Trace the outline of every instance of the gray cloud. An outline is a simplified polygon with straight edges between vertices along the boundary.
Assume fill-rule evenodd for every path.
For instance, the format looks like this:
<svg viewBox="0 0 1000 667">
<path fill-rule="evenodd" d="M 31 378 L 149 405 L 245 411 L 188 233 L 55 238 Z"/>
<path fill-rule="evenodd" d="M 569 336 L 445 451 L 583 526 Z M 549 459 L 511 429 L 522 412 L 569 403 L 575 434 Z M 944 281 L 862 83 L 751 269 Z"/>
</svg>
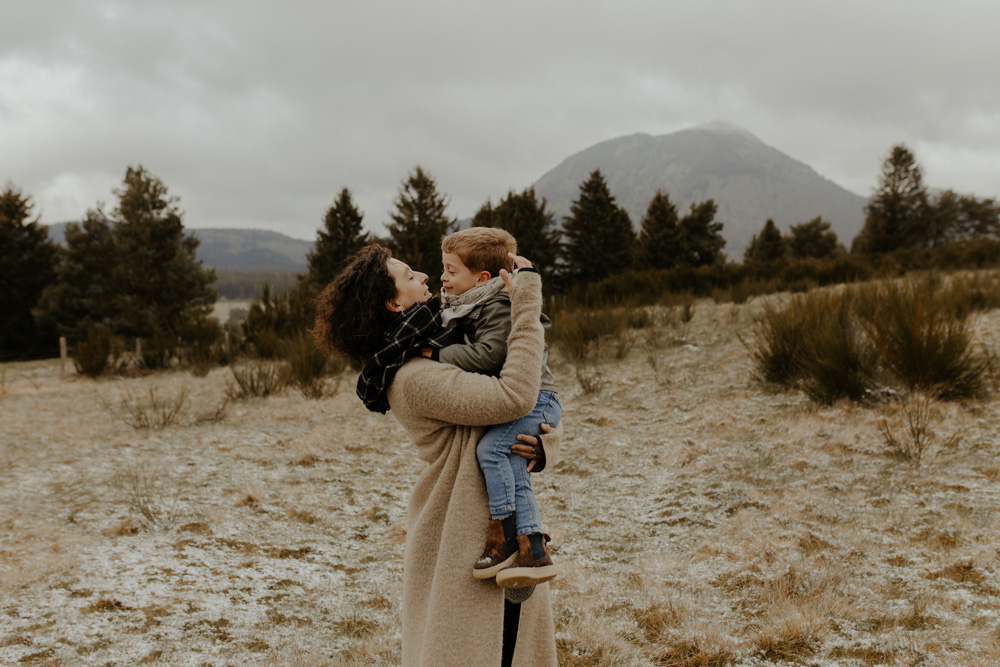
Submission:
<svg viewBox="0 0 1000 667">
<path fill-rule="evenodd" d="M 924 166 L 929 184 L 990 196 L 1000 195 L 1000 91 L 990 70 L 1000 55 L 993 33 L 1000 7 L 983 2 L 849 2 L 817 4 L 778 0 L 643 2 L 556 1 L 541 3 L 403 2 L 71 2 L 9 2 L 0 31 L 0 175 L 34 196 L 46 222 L 79 218 L 99 200 L 110 200 L 128 165 L 142 163 L 179 195 L 190 226 L 252 226 L 312 239 L 325 208 L 344 185 L 352 189 L 373 230 L 386 220 L 401 179 L 418 163 L 429 169 L 451 201 L 451 214 L 467 217 L 486 199 L 528 185 L 565 157 L 605 139 L 636 132 L 660 134 L 720 118 L 736 123 L 844 186 L 867 195 L 891 144 L 906 141 Z"/>
</svg>

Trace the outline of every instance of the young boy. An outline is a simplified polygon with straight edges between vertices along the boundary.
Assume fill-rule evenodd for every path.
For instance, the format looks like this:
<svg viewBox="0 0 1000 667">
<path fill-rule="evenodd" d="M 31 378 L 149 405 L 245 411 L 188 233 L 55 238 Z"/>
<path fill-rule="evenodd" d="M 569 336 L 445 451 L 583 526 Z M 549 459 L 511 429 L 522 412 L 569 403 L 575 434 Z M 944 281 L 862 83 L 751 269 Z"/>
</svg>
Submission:
<svg viewBox="0 0 1000 667">
<path fill-rule="evenodd" d="M 485 478 L 491 516 L 486 544 L 482 555 L 472 569 L 476 579 L 496 578 L 497 584 L 505 588 L 519 588 L 534 585 L 556 577 L 559 571 L 546 552 L 537 501 L 533 492 L 525 458 L 510 451 L 518 433 L 537 433 L 542 422 L 556 427 L 561 417 L 561 409 L 552 375 L 547 366 L 547 348 L 541 370 L 541 388 L 535 408 L 522 419 L 489 428 L 477 445 L 477 458 Z M 475 227 L 450 234 L 442 243 L 442 320 L 446 326 L 459 326 L 466 341 L 430 351 L 431 358 L 469 371 L 498 375 L 506 359 L 506 342 L 511 328 L 510 299 L 499 276 L 500 269 L 514 270 L 509 253 L 517 254 L 516 240 L 507 232 L 497 228 Z"/>
</svg>

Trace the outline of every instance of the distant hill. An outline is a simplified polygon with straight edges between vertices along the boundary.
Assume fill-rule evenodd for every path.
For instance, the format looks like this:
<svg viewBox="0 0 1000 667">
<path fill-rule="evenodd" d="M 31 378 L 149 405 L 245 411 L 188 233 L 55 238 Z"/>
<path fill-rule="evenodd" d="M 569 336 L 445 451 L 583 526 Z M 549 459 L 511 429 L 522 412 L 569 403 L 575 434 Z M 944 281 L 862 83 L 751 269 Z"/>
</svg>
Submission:
<svg viewBox="0 0 1000 667">
<path fill-rule="evenodd" d="M 313 242 L 296 239 L 277 232 L 260 230 L 240 229 L 190 229 L 201 242 L 197 250 L 197 255 L 207 267 L 229 270 L 305 271 L 308 266 L 306 255 L 313 247 Z"/>
<path fill-rule="evenodd" d="M 546 198 L 558 221 L 569 214 L 571 202 L 579 197 L 579 187 L 594 169 L 600 168 L 616 201 L 627 210 L 637 231 L 650 201 L 658 188 L 669 194 L 681 216 L 689 210 L 691 204 L 712 198 L 719 207 L 717 219 L 725 223 L 722 232 L 727 241 L 726 253 L 739 258 L 754 234 L 762 228 L 767 218 L 772 218 L 784 234 L 791 225 L 807 221 L 820 215 L 830 222 L 840 241 L 848 246 L 863 225 L 865 198 L 849 191 L 821 176 L 810 167 L 765 144 L 746 130 L 726 123 L 712 123 L 666 135 L 635 134 L 599 143 L 571 156 L 541 177 L 534 185 L 536 194 Z"/>
<path fill-rule="evenodd" d="M 196 254 L 206 267 L 227 271 L 305 271 L 308 267 L 306 256 L 313 246 L 312 242 L 296 239 L 277 232 L 251 229 L 218 229 L 214 228 L 196 229 L 186 229 L 201 241 Z M 60 245 L 65 245 L 65 222 L 48 225 L 50 237 Z"/>
</svg>

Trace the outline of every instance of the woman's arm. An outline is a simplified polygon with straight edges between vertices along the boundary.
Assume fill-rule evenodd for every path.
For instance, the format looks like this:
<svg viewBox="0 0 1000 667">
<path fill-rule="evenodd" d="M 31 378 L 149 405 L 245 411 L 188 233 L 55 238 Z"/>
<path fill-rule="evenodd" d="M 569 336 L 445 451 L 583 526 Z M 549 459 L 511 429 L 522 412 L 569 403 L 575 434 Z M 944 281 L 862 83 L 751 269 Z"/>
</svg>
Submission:
<svg viewBox="0 0 1000 667">
<path fill-rule="evenodd" d="M 452 366 L 416 359 L 409 362 L 400 371 L 390 390 L 390 402 L 402 400 L 411 413 L 453 424 L 481 426 L 503 423 L 522 417 L 534 407 L 539 392 L 544 343 L 544 333 L 539 318 L 541 310 L 541 281 L 537 272 L 519 272 L 511 291 L 511 332 L 507 344 L 507 356 L 498 378 L 464 371 Z"/>
</svg>

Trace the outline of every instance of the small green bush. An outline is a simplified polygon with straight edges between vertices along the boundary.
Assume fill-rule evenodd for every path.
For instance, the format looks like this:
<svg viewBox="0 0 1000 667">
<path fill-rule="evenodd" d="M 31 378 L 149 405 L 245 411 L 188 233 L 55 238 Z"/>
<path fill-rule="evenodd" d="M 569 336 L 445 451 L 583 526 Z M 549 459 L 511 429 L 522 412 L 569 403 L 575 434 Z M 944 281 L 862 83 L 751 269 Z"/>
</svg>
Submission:
<svg viewBox="0 0 1000 667">
<path fill-rule="evenodd" d="M 109 328 L 102 326 L 90 327 L 87 333 L 87 339 L 76 343 L 74 354 L 74 364 L 79 374 L 89 377 L 95 378 L 100 376 L 117 366 L 122 350 L 121 342 L 112 335 Z"/>
<path fill-rule="evenodd" d="M 144 369 L 155 370 L 169 368 L 178 354 L 178 337 L 172 333 L 162 332 L 155 332 L 151 338 L 142 340 L 139 362 Z"/>
<path fill-rule="evenodd" d="M 919 390 L 946 401 L 980 396 L 984 392 L 989 360 L 974 347 L 966 315 L 968 308 L 945 308 L 940 294 L 941 280 L 926 278 L 888 281 L 860 288 L 795 296 L 783 310 L 768 306 L 754 326 L 752 341 L 747 344 L 759 380 L 800 388 L 816 401 L 830 403 L 843 398 L 858 401 L 868 400 L 879 387 L 894 384 L 908 390 Z"/>
<path fill-rule="evenodd" d="M 296 387 L 305 397 L 316 399 L 321 398 L 326 394 L 325 381 L 328 370 L 328 363 L 326 357 L 318 348 L 313 337 L 303 330 L 292 338 L 281 342 L 281 356 L 288 362 L 287 373 L 287 381 Z"/>
<path fill-rule="evenodd" d="M 866 401 L 875 387 L 875 377 L 877 373 L 877 360 L 872 347 L 860 329 L 853 314 L 850 293 L 818 294 L 804 300 L 809 311 L 807 329 L 795 363 L 801 387 L 809 397 L 820 403 L 831 404 L 843 398 L 858 402 Z"/>
<path fill-rule="evenodd" d="M 803 354 L 804 342 L 810 330 L 818 324 L 818 317 L 810 302 L 802 298 L 796 298 L 785 309 L 778 309 L 770 304 L 766 304 L 763 314 L 755 323 L 752 333 L 752 343 L 746 344 L 754 364 L 757 377 L 763 381 L 792 387 L 800 372 L 800 361 Z"/>
<path fill-rule="evenodd" d="M 982 396 L 987 362 L 976 353 L 965 309 L 945 307 L 938 292 L 939 286 L 934 280 L 911 279 L 900 281 L 886 281 L 864 291 L 860 306 L 860 313 L 865 329 L 875 348 L 884 367 L 910 390 L 920 390 L 942 400 L 954 400 Z"/>
<path fill-rule="evenodd" d="M 627 320 L 623 312 L 616 312 L 610 309 L 597 309 L 578 308 L 561 311 L 556 318 L 551 330 L 551 340 L 569 361 L 576 363 L 589 359 L 596 355 L 601 339 L 611 337 L 616 339 L 621 337 L 626 328 Z"/>
<path fill-rule="evenodd" d="M 184 345 L 183 356 L 184 361 L 193 374 L 198 377 L 205 377 L 210 370 L 218 365 L 218 355 L 216 350 L 222 337 L 222 328 L 215 318 L 209 318 L 206 313 L 197 311 L 189 314 L 189 316 L 177 326 L 178 336 Z"/>
</svg>

